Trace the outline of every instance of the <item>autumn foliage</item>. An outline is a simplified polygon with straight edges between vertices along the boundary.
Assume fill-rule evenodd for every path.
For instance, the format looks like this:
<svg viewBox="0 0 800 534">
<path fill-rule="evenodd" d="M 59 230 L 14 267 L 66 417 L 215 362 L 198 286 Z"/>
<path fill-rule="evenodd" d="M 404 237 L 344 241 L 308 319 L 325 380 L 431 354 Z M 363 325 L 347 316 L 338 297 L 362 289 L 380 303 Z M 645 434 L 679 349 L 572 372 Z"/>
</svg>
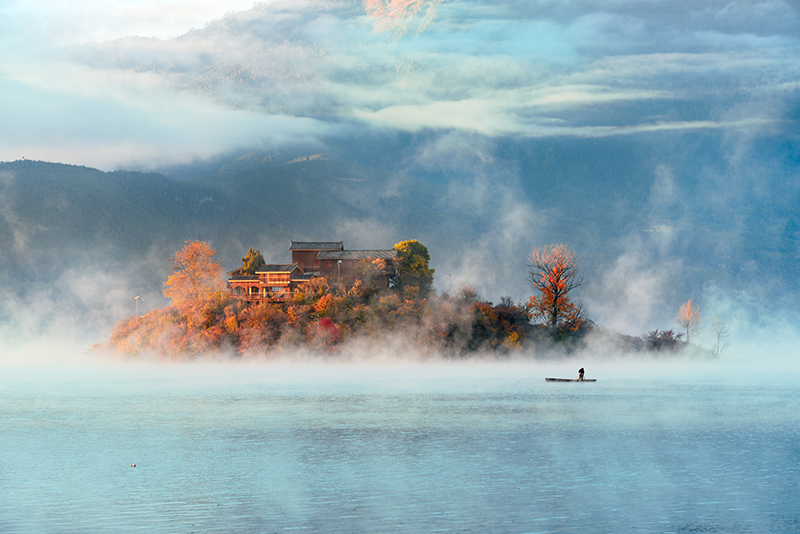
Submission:
<svg viewBox="0 0 800 534">
<path fill-rule="evenodd" d="M 348 341 L 369 339 L 375 342 L 395 336 L 401 336 L 406 347 L 456 356 L 486 350 L 506 352 L 519 349 L 524 341 L 529 317 L 525 308 L 520 306 L 497 306 L 484 302 L 468 302 L 454 297 L 430 295 L 426 298 L 407 299 L 389 290 L 366 297 L 359 283 L 348 288 L 326 287 L 321 295 L 311 287 L 288 303 L 264 303 L 249 305 L 223 292 L 204 299 L 188 300 L 123 321 L 112 332 L 109 346 L 119 353 L 131 355 L 150 353 L 169 359 L 185 359 L 220 350 L 239 355 L 277 355 L 284 349 L 302 347 L 331 354 Z"/>
<path fill-rule="evenodd" d="M 581 310 L 569 299 L 569 293 L 574 289 L 582 285 L 582 281 L 578 275 L 578 266 L 573 252 L 564 245 L 557 244 L 534 249 L 529 258 L 529 278 L 533 286 L 540 294 L 529 297 L 528 306 L 533 318 L 537 319 L 550 327 L 554 333 L 561 331 L 573 331 L 579 328 L 583 320 Z"/>
<path fill-rule="evenodd" d="M 224 283 L 222 277 L 224 273 L 220 263 L 213 260 L 216 253 L 207 243 L 196 241 L 192 242 L 186 241 L 183 249 L 175 253 L 172 263 L 172 273 L 167 280 L 163 292 L 165 297 L 172 299 L 175 304 L 211 297 L 217 291 L 224 290 Z"/>
<path fill-rule="evenodd" d="M 173 269 L 163 291 L 174 302 L 169 306 L 121 321 L 112 333 L 107 347 L 121 355 L 149 354 L 168 359 L 191 359 L 207 354 L 223 353 L 236 357 L 278 357 L 285 349 L 294 354 L 298 349 L 327 356 L 344 353 L 351 342 L 363 347 L 400 346 L 417 354 L 432 354 L 457 357 L 490 352 L 502 356 L 526 349 L 532 354 L 556 348 L 563 353 L 578 349 L 595 326 L 570 299 L 570 292 L 581 285 L 574 254 L 562 244 L 534 250 L 530 257 L 529 278 L 537 292 L 523 307 L 505 296 L 498 305 L 482 300 L 476 287 L 466 284 L 453 294 L 440 294 L 407 283 L 388 288 L 376 281 L 385 266 L 367 259 L 358 266 L 363 279 L 350 284 L 331 283 L 323 277 L 315 277 L 302 284 L 286 302 L 265 302 L 251 304 L 230 294 L 222 285 L 221 268 L 214 251 L 205 242 L 188 242 L 173 258 Z M 641 338 L 619 337 L 629 350 L 654 352 L 660 355 L 680 352 L 686 345 L 679 333 L 655 330 Z M 689 300 L 678 315 L 692 321 L 687 327 L 690 331 L 699 320 L 699 311 Z M 433 271 L 420 264 L 415 274 L 424 284 Z M 259 251 L 247 255 L 256 260 Z"/>
<path fill-rule="evenodd" d="M 686 335 L 686 341 L 689 342 L 692 334 L 698 331 L 700 324 L 701 314 L 699 308 L 695 305 L 693 303 L 692 299 L 690 299 L 680 307 L 676 320 L 680 326 L 684 328 Z"/>
<path fill-rule="evenodd" d="M 185 247 L 175 255 L 172 272 L 165 286 L 164 294 L 173 300 L 173 305 L 119 322 L 112 333 L 109 346 L 120 354 L 134 355 L 148 353 L 170 359 L 190 359 L 202 354 L 222 351 L 239 356 L 277 356 L 284 349 L 302 347 L 310 351 L 333 354 L 348 341 L 369 340 L 380 345 L 380 340 L 399 336 L 409 348 L 454 356 L 488 350 L 506 353 L 520 348 L 526 336 L 529 318 L 526 308 L 506 302 L 500 306 L 456 296 L 440 296 L 411 285 L 389 289 L 374 283 L 369 276 L 348 286 L 330 283 L 323 277 L 314 277 L 299 288 L 288 302 L 250 304 L 231 295 L 221 287 L 221 266 L 214 260 L 215 252 L 204 242 L 187 242 Z M 362 267 L 366 276 L 382 267 L 367 261 Z M 418 266 L 424 282 L 432 275 L 432 270 Z"/>
</svg>

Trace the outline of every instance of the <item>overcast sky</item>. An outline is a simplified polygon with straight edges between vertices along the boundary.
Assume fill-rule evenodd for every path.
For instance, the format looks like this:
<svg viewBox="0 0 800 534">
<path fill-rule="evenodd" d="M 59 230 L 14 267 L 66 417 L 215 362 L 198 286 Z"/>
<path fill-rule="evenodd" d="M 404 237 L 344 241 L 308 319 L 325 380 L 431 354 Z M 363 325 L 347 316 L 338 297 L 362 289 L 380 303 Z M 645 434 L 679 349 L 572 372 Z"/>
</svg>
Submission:
<svg viewBox="0 0 800 534">
<path fill-rule="evenodd" d="M 645 132 L 716 129 L 738 133 L 782 130 L 794 118 L 800 81 L 800 20 L 796 3 L 777 1 L 462 0 L 289 0 L 278 2 L 175 0 L 60 1 L 52 0 L 6 0 L 0 4 L 0 93 L 0 160 L 37 159 L 101 167 L 151 167 L 206 158 L 239 147 L 279 148 L 295 142 L 312 143 L 355 130 L 460 132 L 481 137 L 569 137 L 634 136 Z"/>
</svg>

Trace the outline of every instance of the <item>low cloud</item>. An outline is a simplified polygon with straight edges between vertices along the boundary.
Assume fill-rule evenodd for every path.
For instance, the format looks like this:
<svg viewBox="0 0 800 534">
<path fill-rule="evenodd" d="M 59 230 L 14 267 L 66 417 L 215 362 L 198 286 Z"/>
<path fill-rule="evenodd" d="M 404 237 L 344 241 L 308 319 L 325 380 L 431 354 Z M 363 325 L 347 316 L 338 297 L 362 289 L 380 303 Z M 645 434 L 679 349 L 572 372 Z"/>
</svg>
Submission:
<svg viewBox="0 0 800 534">
<path fill-rule="evenodd" d="M 655 328 L 666 329 L 672 326 L 671 317 L 665 317 L 664 303 L 671 301 L 669 288 L 680 268 L 680 263 L 656 261 L 635 250 L 641 248 L 632 242 L 631 250 L 618 257 L 600 277 L 598 281 L 589 283 L 584 291 L 584 300 L 589 310 L 590 317 L 599 324 L 622 333 L 638 335 Z"/>
<path fill-rule="evenodd" d="M 7 39 L 22 34 L 26 39 L 18 41 L 30 46 L 32 41 L 38 39 L 42 47 L 67 46 L 78 43 L 107 41 L 130 36 L 140 36 L 162 38 L 172 38 L 194 28 L 201 28 L 210 21 L 219 18 L 228 12 L 250 9 L 253 5 L 252 0 L 226 0 L 223 6 L 216 0 L 118 0 L 111 2 L 100 0 L 82 0 L 78 2 L 64 2 L 57 0 L 6 0 L 0 7 L 0 20 L 8 20 L 14 26 L 3 32 Z"/>
<path fill-rule="evenodd" d="M 117 76 L 103 76 L 104 95 L 94 94 L 99 88 L 74 90 L 82 79 L 97 80 L 98 73 L 78 67 L 61 69 L 62 80 L 55 86 L 47 87 L 36 81 L 25 84 L 8 82 L 4 95 L 8 110 L 4 129 L 0 130 L 0 161 L 24 158 L 86 165 L 107 170 L 123 167 L 151 168 L 202 159 L 243 147 L 264 148 L 275 150 L 301 142 L 308 144 L 317 136 L 333 134 L 337 127 L 308 118 L 285 115 L 268 115 L 246 110 L 234 110 L 199 97 L 171 92 L 151 76 L 132 76 L 124 71 Z M 36 117 L 36 99 L 48 99 L 47 129 L 43 132 L 35 122 L 46 118 L 42 116 Z"/>
</svg>

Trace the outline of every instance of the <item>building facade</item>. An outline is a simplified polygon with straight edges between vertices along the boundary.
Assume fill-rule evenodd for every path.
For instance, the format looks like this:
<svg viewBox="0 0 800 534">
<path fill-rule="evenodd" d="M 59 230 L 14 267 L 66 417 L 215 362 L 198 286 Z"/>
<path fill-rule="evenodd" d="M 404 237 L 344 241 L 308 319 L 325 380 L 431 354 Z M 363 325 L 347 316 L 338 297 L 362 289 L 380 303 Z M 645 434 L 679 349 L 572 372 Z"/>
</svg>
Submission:
<svg viewBox="0 0 800 534">
<path fill-rule="evenodd" d="M 355 250 L 321 251 L 317 254 L 320 265 L 320 275 L 330 280 L 340 281 L 347 284 L 351 284 L 358 280 L 362 279 L 363 275 L 359 268 L 362 261 L 370 262 L 376 270 L 371 272 L 372 276 L 379 278 L 378 283 L 383 287 L 390 287 L 396 275 L 396 266 L 397 250 L 392 249 L 388 250 Z M 372 260 L 381 260 L 376 263 Z"/>
<path fill-rule="evenodd" d="M 306 274 L 319 274 L 320 270 L 320 262 L 318 256 L 319 252 L 327 252 L 340 251 L 344 250 L 343 241 L 333 242 L 300 242 L 292 241 L 290 244 L 290 249 L 292 256 L 292 263 L 296 263 Z"/>
<path fill-rule="evenodd" d="M 334 242 L 307 242 L 291 241 L 290 248 L 293 263 L 283 264 L 267 264 L 256 269 L 253 275 L 243 274 L 241 268 L 228 273 L 227 287 L 233 296 L 255 303 L 262 302 L 287 302 L 302 285 L 317 276 L 325 277 L 330 283 L 343 283 L 349 285 L 358 280 L 366 282 L 376 282 L 383 287 L 391 287 L 397 275 L 397 251 L 393 249 L 381 250 L 345 250 L 342 241 Z M 369 276 L 370 280 L 362 280 L 364 276 Z M 359 268 L 363 261 L 366 268 Z"/>
<path fill-rule="evenodd" d="M 257 268 L 254 275 L 242 274 L 241 268 L 228 273 L 228 288 L 233 296 L 252 302 L 270 301 L 275 302 L 283 302 L 290 300 L 300 285 L 310 280 L 311 276 L 305 274 L 299 266 L 294 264 L 268 264 Z"/>
</svg>

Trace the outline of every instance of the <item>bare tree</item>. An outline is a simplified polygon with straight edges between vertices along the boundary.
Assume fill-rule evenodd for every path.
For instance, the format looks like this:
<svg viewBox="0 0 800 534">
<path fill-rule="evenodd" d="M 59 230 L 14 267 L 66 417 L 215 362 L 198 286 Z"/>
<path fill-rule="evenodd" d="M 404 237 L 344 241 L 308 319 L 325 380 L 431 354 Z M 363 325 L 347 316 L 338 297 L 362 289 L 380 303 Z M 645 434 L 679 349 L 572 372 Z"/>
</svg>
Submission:
<svg viewBox="0 0 800 534">
<path fill-rule="evenodd" d="M 689 343 L 691 335 L 699 330 L 701 315 L 699 308 L 692 303 L 692 299 L 690 299 L 680 307 L 677 318 L 676 318 L 679 325 L 685 329 L 686 335 L 686 342 Z"/>
<path fill-rule="evenodd" d="M 462 283 L 459 287 L 457 294 L 456 294 L 458 298 L 462 299 L 468 303 L 468 304 L 472 304 L 480 300 L 480 298 L 477 287 L 475 285 L 467 283 Z"/>
<path fill-rule="evenodd" d="M 555 333 L 558 328 L 570 330 L 575 330 L 580 326 L 583 316 L 581 309 L 571 302 L 568 296 L 571 291 L 581 286 L 583 281 L 578 272 L 578 265 L 573 252 L 562 243 L 533 249 L 529 259 L 529 278 L 534 288 L 539 291 L 540 295 L 531 296 L 528 305 L 534 317 L 543 319 Z"/>
<path fill-rule="evenodd" d="M 716 340 L 715 353 L 718 357 L 724 348 L 728 345 L 729 329 L 726 323 L 721 317 L 717 316 L 714 321 L 713 325 L 714 333 Z"/>
</svg>

